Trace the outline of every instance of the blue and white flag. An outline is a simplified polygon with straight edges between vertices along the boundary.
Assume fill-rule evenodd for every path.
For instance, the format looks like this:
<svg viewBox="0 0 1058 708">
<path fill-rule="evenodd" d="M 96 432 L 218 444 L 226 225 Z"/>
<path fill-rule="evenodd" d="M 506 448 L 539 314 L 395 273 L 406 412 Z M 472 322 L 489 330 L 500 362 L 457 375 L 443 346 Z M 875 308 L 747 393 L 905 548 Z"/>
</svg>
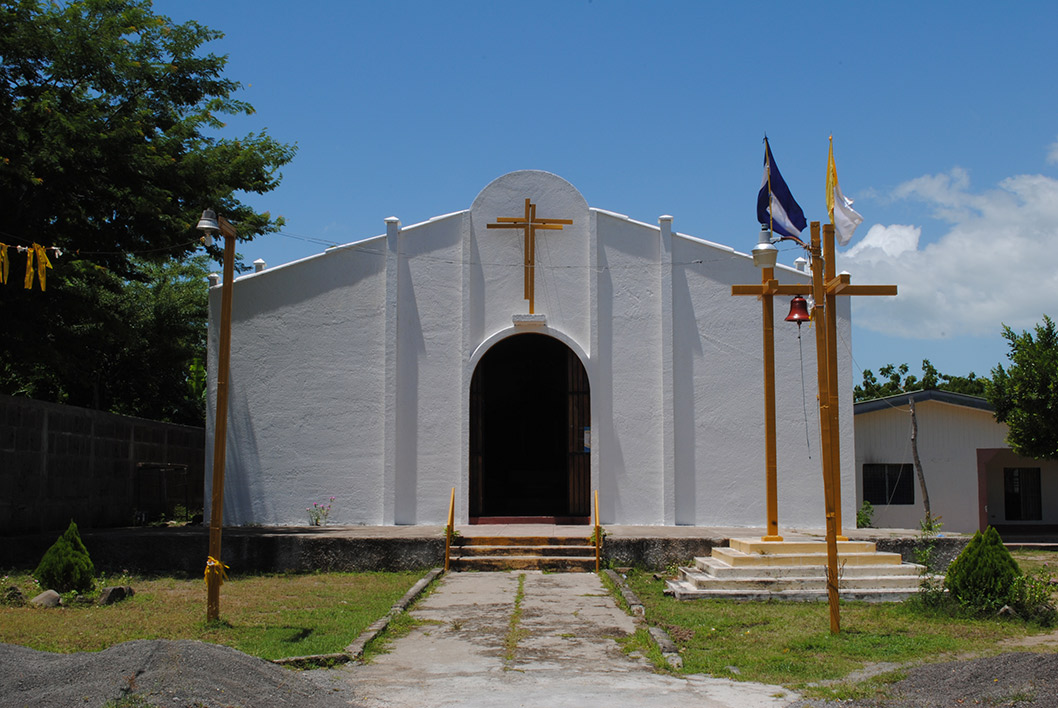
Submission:
<svg viewBox="0 0 1058 708">
<path fill-rule="evenodd" d="M 767 138 L 765 140 L 764 173 L 757 203 L 757 215 L 759 223 L 766 225 L 773 231 L 783 236 L 798 237 L 802 229 L 806 227 L 807 223 L 801 208 L 794 199 L 780 173 L 771 153 Z"/>
</svg>

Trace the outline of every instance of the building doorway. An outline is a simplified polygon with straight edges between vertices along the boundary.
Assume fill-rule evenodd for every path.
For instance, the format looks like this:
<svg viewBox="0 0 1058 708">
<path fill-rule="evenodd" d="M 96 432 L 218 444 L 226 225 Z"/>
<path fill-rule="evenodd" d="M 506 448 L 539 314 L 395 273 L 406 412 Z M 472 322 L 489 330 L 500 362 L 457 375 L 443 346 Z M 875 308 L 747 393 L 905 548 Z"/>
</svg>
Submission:
<svg viewBox="0 0 1058 708">
<path fill-rule="evenodd" d="M 518 334 L 496 343 L 479 361 L 472 378 L 470 393 L 470 523 L 515 523 L 520 522 L 590 523 L 590 390 L 586 370 L 576 354 L 561 341 L 542 334 Z"/>
</svg>

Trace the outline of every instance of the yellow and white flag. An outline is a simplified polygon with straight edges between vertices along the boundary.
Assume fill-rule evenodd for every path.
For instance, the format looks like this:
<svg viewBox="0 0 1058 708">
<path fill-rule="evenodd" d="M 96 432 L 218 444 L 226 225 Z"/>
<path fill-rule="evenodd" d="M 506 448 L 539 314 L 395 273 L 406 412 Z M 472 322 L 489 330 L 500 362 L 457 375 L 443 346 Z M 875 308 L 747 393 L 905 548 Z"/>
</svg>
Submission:
<svg viewBox="0 0 1058 708">
<path fill-rule="evenodd" d="M 849 243 L 855 230 L 863 220 L 862 216 L 852 208 L 853 200 L 846 198 L 842 193 L 838 181 L 833 153 L 833 143 L 831 135 L 826 182 L 826 202 L 831 224 L 835 226 L 836 237 L 838 245 L 845 246 Z"/>
</svg>

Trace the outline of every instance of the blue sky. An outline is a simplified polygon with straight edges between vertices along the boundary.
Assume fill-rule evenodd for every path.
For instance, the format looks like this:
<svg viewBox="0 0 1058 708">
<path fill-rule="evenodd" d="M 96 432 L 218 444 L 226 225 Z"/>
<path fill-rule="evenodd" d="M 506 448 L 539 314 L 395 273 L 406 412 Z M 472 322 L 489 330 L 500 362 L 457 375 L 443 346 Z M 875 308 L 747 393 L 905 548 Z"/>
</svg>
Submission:
<svg viewBox="0 0 1058 708">
<path fill-rule="evenodd" d="M 288 219 L 284 232 L 240 247 L 247 263 L 261 257 L 273 266 L 384 232 L 383 218 L 395 214 L 405 225 L 465 208 L 492 179 L 516 169 L 544 169 L 566 178 L 583 193 L 589 204 L 651 223 L 672 213 L 676 230 L 749 251 L 757 240 L 755 207 L 766 132 L 778 165 L 809 220 L 825 220 L 824 186 L 828 136 L 833 134 L 840 184 L 865 219 L 838 263 L 858 283 L 897 283 L 898 298 L 862 298 L 854 305 L 853 376 L 890 362 L 917 365 L 926 357 L 944 373 L 985 375 L 1007 355 L 1000 327 L 1031 328 L 1045 313 L 1058 317 L 1058 93 L 1053 76 L 1053 28 L 1058 25 L 1058 5 L 1051 3 L 791 3 L 546 1 L 540 2 L 387 2 L 239 0 L 162 0 L 155 9 L 180 21 L 191 19 L 227 33 L 209 49 L 229 56 L 228 76 L 244 84 L 240 97 L 256 106 L 256 114 L 231 120 L 226 130 L 231 137 L 262 130 L 299 147 L 279 189 L 247 201 Z M 799 253 L 790 249 L 780 259 L 789 265 Z"/>
</svg>

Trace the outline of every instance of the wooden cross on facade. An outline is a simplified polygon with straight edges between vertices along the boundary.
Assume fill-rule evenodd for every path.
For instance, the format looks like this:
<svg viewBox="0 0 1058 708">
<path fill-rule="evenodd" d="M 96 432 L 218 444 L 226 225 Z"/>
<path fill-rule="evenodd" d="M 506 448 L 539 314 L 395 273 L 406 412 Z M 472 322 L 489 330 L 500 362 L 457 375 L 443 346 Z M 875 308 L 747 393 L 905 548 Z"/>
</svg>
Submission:
<svg viewBox="0 0 1058 708">
<path fill-rule="evenodd" d="M 572 225 L 572 219 L 559 219 L 537 218 L 536 213 L 536 205 L 526 198 L 524 217 L 497 217 L 497 223 L 490 223 L 485 226 L 489 229 L 522 229 L 524 233 L 523 284 L 524 298 L 529 301 L 529 314 L 534 314 L 535 288 L 534 268 L 535 264 L 535 231 L 540 230 L 562 230 L 564 225 Z"/>
<path fill-rule="evenodd" d="M 779 284 L 771 267 L 762 269 L 762 283 L 758 285 L 732 285 L 732 295 L 750 295 L 760 297 L 762 301 L 764 336 L 767 532 L 762 541 L 782 541 L 778 534 L 777 503 L 774 378 L 773 309 L 772 300 L 775 295 L 813 295 L 814 303 L 811 318 L 816 334 L 822 468 L 824 485 L 828 555 L 828 599 L 830 604 L 832 633 L 838 633 L 837 540 L 846 540 L 841 534 L 840 449 L 836 316 L 836 295 L 891 296 L 898 294 L 896 285 L 851 285 L 848 273 L 835 274 L 834 225 L 823 225 L 823 243 L 821 248 L 819 222 L 811 222 L 812 284 Z"/>
</svg>

